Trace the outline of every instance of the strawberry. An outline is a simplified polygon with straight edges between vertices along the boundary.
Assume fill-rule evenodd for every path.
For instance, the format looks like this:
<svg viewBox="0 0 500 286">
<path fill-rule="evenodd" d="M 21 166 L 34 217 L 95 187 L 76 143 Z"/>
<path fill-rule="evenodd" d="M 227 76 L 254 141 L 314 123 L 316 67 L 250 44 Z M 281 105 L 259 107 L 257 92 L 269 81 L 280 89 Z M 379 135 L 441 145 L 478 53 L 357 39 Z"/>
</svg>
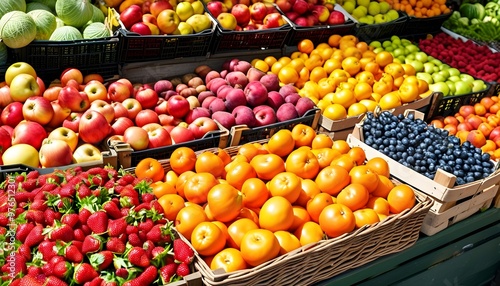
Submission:
<svg viewBox="0 0 500 286">
<path fill-rule="evenodd" d="M 81 225 L 81 227 L 80 228 L 85 235 L 89 235 L 93 232 L 92 231 L 88 225 Z"/>
<path fill-rule="evenodd" d="M 160 214 L 163 214 L 164 212 L 163 208 L 157 200 L 154 200 L 150 202 L 150 209 L 155 211 Z"/>
<path fill-rule="evenodd" d="M 7 213 L 3 213 L 1 214 L 0 215 L 0 226 L 5 227 L 7 227 L 9 223 L 9 218 L 7 217 Z"/>
<path fill-rule="evenodd" d="M 67 280 L 71 277 L 73 271 L 73 267 L 71 263 L 67 261 L 60 261 L 53 266 L 53 275 L 57 277 L 62 279 Z"/>
<path fill-rule="evenodd" d="M 34 194 L 30 191 L 29 191 L 21 190 L 23 191 L 17 190 L 14 196 L 15 200 L 18 204 L 34 200 Z"/>
<path fill-rule="evenodd" d="M 153 283 L 156 279 L 158 274 L 158 269 L 154 266 L 149 266 L 137 277 L 131 280 L 124 283 L 123 286 L 136 286 L 149 285 Z"/>
<path fill-rule="evenodd" d="M 143 242 L 137 233 L 132 233 L 128 235 L 128 243 L 133 246 L 142 246 Z"/>
<path fill-rule="evenodd" d="M 30 210 L 32 209 L 28 210 L 26 214 L 26 218 L 27 222 L 34 222 L 34 223 L 42 225 L 42 224 L 45 225 L 45 222 L 44 211 L 36 210 Z"/>
<path fill-rule="evenodd" d="M 40 224 L 38 224 L 30 231 L 26 238 L 24 242 L 28 247 L 33 247 L 39 244 L 43 241 L 44 238 L 43 233 L 43 226 Z"/>
<path fill-rule="evenodd" d="M 102 206 L 103 209 L 109 217 L 113 219 L 117 219 L 122 217 L 122 214 L 117 204 L 116 205 L 114 201 L 106 201 Z"/>
<path fill-rule="evenodd" d="M 69 284 L 59 278 L 55 276 L 48 276 L 44 284 L 42 285 L 47 286 L 66 286 Z"/>
<path fill-rule="evenodd" d="M 82 199 L 83 198 L 88 197 L 92 195 L 92 190 L 86 185 L 83 184 L 78 187 L 78 189 L 77 194 L 78 198 Z"/>
<path fill-rule="evenodd" d="M 193 250 L 187 243 L 180 239 L 176 239 L 173 241 L 174 259 L 180 263 L 184 262 L 188 264 L 193 260 L 194 256 L 194 252 Z"/>
<path fill-rule="evenodd" d="M 126 173 L 128 174 L 125 174 L 120 178 L 126 182 L 126 184 L 132 184 L 134 182 L 135 178 L 132 174 Z"/>
<path fill-rule="evenodd" d="M 55 170 L 53 173 L 40 175 L 38 178 L 38 183 L 41 187 L 42 186 L 46 184 L 54 184 L 59 185 L 61 182 L 61 178 L 62 174 L 58 174 Z"/>
<path fill-rule="evenodd" d="M 78 188 L 73 184 L 65 184 L 58 189 L 53 191 L 53 192 L 63 198 L 70 198 L 74 197 Z"/>
<path fill-rule="evenodd" d="M 5 259 L 5 264 L 1 267 L 1 271 L 5 273 L 10 273 L 8 274 L 13 276 L 12 277 L 16 276 L 20 274 L 26 274 L 27 272 L 27 267 L 26 262 L 27 262 L 24 256 L 18 253 L 14 253 L 13 255 L 8 255 Z M 13 263 L 15 267 L 11 268 L 11 266 Z"/>
<path fill-rule="evenodd" d="M 119 277 L 123 278 L 127 278 L 129 274 L 129 271 L 125 268 L 117 268 L 115 271 L 116 276 Z"/>
<path fill-rule="evenodd" d="M 143 231 L 147 233 L 148 232 L 153 228 L 154 224 L 153 220 L 150 218 L 146 218 L 146 220 L 142 222 L 140 222 L 138 226 L 140 231 L 142 230 Z"/>
<path fill-rule="evenodd" d="M 82 254 L 86 255 L 88 253 L 93 253 L 97 252 L 101 250 L 103 246 L 103 238 L 98 235 L 93 234 L 93 235 L 86 236 L 83 242 L 82 249 Z"/>
<path fill-rule="evenodd" d="M 73 234 L 74 232 L 74 240 L 78 241 L 82 241 L 83 242 L 84 238 L 85 240 L 86 235 L 81 228 L 76 228 L 78 229 L 74 229 Z"/>
<path fill-rule="evenodd" d="M 48 225 L 53 225 L 55 220 L 59 220 L 61 216 L 61 213 L 57 212 L 50 208 L 47 208 L 44 212 L 45 224 Z"/>
<path fill-rule="evenodd" d="M 20 188 L 26 192 L 32 192 L 37 186 L 37 180 L 33 178 L 27 178 L 27 180 L 21 183 Z"/>
<path fill-rule="evenodd" d="M 38 246 L 38 250 L 42 255 L 42 256 L 45 261 L 49 261 L 51 258 L 57 255 L 57 251 L 55 249 L 56 243 L 52 241 L 47 240 L 43 240 Z"/>
<path fill-rule="evenodd" d="M 92 281 L 94 278 L 99 276 L 98 272 L 89 264 L 87 263 L 82 263 L 75 266 L 73 276 L 73 281 L 77 283 L 78 284 L 83 284 L 86 282 Z"/>
<path fill-rule="evenodd" d="M 29 275 L 35 277 L 38 275 L 43 274 L 42 268 L 40 266 L 30 265 L 27 269 L 27 275 Z"/>
<path fill-rule="evenodd" d="M 64 214 L 61 218 L 61 222 L 73 228 L 80 222 L 79 219 L 79 215 L 75 213 L 67 213 L 69 214 Z"/>
<path fill-rule="evenodd" d="M 113 219 L 109 219 L 108 222 L 108 235 L 111 237 L 117 237 L 121 234 L 126 232 L 127 224 L 124 218 L 122 217 L 123 218 Z"/>
<path fill-rule="evenodd" d="M 183 277 L 189 275 L 191 272 L 189 265 L 189 263 L 183 262 L 179 264 L 177 268 L 176 273 L 178 276 Z"/>
<path fill-rule="evenodd" d="M 64 246 L 63 249 L 62 254 L 60 250 L 58 253 L 64 255 L 64 256 L 68 261 L 76 263 L 79 263 L 83 261 L 83 255 L 76 245 L 75 245 L 71 243 Z"/>
<path fill-rule="evenodd" d="M 45 211 L 46 208 L 47 210 L 47 205 L 45 204 L 45 200 L 43 199 L 34 199 L 30 206 L 30 210 L 36 210 Z"/>
<path fill-rule="evenodd" d="M 130 262 L 134 265 L 144 268 L 149 266 L 150 262 L 146 252 L 143 248 L 135 246 L 136 247 L 131 248 L 129 252 L 127 257 Z"/>
<path fill-rule="evenodd" d="M 95 167 L 87 170 L 88 174 L 96 176 L 99 176 L 103 178 L 108 178 L 108 171 L 106 169 L 99 167 Z"/>
<path fill-rule="evenodd" d="M 174 263 L 170 263 L 160 268 L 160 276 L 162 281 L 162 285 L 164 285 L 169 284 L 176 273 L 178 265 L 179 264 Z"/>
<path fill-rule="evenodd" d="M 31 222 L 26 222 L 28 223 L 23 223 L 19 225 L 18 226 L 16 230 L 16 239 L 23 243 L 31 230 L 35 227 L 35 224 Z"/>
<path fill-rule="evenodd" d="M 29 248 L 26 244 L 20 244 L 17 250 L 17 254 L 18 253 L 25 258 L 26 261 L 30 261 L 32 260 L 32 256 L 30 246 Z"/>
<path fill-rule="evenodd" d="M 53 227 L 49 227 L 44 229 L 44 234 L 46 234 L 48 239 L 54 241 L 60 240 L 66 242 L 72 241 L 74 239 L 73 230 L 70 226 L 66 224 L 62 224 L 59 220 L 54 220 Z"/>
<path fill-rule="evenodd" d="M 127 225 L 126 230 L 126 234 L 138 233 L 139 230 L 137 226 L 131 225 Z"/>
<path fill-rule="evenodd" d="M 103 251 L 101 251 L 97 253 L 92 254 L 89 259 L 90 262 L 93 267 L 98 271 L 102 271 L 110 266 L 113 262 L 114 255 L 111 251 L 107 250 Z"/>
<path fill-rule="evenodd" d="M 147 233 L 147 239 L 152 241 L 157 245 L 163 245 L 167 243 L 171 242 L 172 238 L 171 237 L 171 233 L 170 228 L 171 224 L 164 225 L 162 224 L 155 224 L 151 230 Z"/>
<path fill-rule="evenodd" d="M 141 201 L 144 203 L 149 203 L 155 199 L 155 198 L 154 194 L 150 193 L 146 193 L 141 195 Z"/>
<path fill-rule="evenodd" d="M 124 253 L 126 248 L 126 246 L 124 242 L 118 238 L 116 237 L 110 237 L 106 244 L 106 249 L 115 253 L 120 254 Z"/>
<path fill-rule="evenodd" d="M 43 285 L 43 281 L 40 281 L 34 277 L 30 276 L 27 275 L 27 276 L 22 277 L 19 283 L 19 286 L 41 286 Z"/>
<path fill-rule="evenodd" d="M 155 245 L 152 241 L 148 240 L 146 240 L 143 244 L 143 249 L 145 250 L 148 257 L 150 260 L 152 257 L 152 252 L 155 247 Z"/>
<path fill-rule="evenodd" d="M 87 221 L 87 225 L 91 228 L 92 232 L 99 234 L 106 232 L 107 228 L 108 221 L 108 217 L 106 213 L 103 211 L 97 211 L 90 216 Z"/>
</svg>

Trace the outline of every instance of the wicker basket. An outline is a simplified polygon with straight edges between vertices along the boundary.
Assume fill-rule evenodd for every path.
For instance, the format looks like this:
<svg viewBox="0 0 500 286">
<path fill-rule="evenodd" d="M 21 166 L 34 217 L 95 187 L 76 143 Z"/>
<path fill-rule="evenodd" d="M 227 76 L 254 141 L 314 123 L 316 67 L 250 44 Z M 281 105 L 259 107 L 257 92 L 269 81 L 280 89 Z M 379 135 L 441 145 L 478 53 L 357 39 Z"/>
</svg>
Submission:
<svg viewBox="0 0 500 286">
<path fill-rule="evenodd" d="M 361 228 L 337 238 L 324 240 L 314 244 L 307 245 L 251 269 L 227 273 L 212 270 L 197 253 L 194 263 L 195 269 L 201 273 L 204 285 L 309 285 L 335 276 L 343 272 L 363 265 L 385 255 L 401 251 L 413 245 L 418 238 L 423 221 L 434 201 L 431 197 L 417 191 L 417 203 L 414 207 L 399 214 L 393 215 L 381 222 Z M 232 146 L 224 149 L 231 157 L 237 154 L 239 146 Z M 171 170 L 169 160 L 159 160 L 166 172 Z M 216 152 L 217 147 L 204 150 L 197 151 L 196 155 L 206 151 Z M 260 143 L 266 143 L 268 139 L 254 141 Z M 184 238 L 187 243 L 190 242 Z"/>
</svg>

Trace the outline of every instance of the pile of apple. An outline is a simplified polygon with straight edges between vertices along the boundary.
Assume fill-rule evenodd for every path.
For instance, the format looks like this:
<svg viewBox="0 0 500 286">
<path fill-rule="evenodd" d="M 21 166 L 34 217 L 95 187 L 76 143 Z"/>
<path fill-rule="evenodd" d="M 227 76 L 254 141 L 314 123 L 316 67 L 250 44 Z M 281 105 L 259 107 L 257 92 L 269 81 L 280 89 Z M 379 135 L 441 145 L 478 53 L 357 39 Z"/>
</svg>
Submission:
<svg viewBox="0 0 500 286">
<path fill-rule="evenodd" d="M 127 6 L 120 6 L 122 10 L 120 11 L 119 18 L 124 27 L 130 31 L 142 35 L 182 35 L 198 33 L 211 28 L 213 23 L 210 18 L 205 12 L 204 4 L 200 1 L 186 1 L 180 2 L 164 0 L 156 0 L 154 1 L 143 1 L 143 5 L 134 4 Z"/>
<path fill-rule="evenodd" d="M 195 114 L 192 109 L 199 103 L 196 97 L 200 91 L 205 89 L 202 78 L 192 75 L 183 77 L 175 86 L 169 81 L 159 81 L 154 84 L 132 84 L 127 78 L 120 78 L 106 86 L 101 76 L 97 74 L 82 75 L 81 71 L 75 68 L 70 68 L 62 72 L 60 78 L 54 81 L 46 89 L 43 82 L 28 63 L 14 63 L 7 69 L 4 86 L 0 90 L 1 119 L 0 138 L 3 164 L 7 165 L 21 163 L 34 167 L 53 167 L 102 159 L 101 150 L 96 146 L 107 140 L 118 140 L 129 144 L 135 150 L 167 146 L 200 138 L 210 131 L 219 130 L 218 124 L 210 118 Z"/>
<path fill-rule="evenodd" d="M 210 14 L 215 18 L 222 29 L 227 30 L 241 31 L 269 29 L 281 27 L 287 23 L 283 16 L 272 3 L 268 3 L 245 0 L 224 1 L 224 2 L 213 0 L 206 3 L 206 7 Z"/>
<path fill-rule="evenodd" d="M 466 73 L 462 72 L 458 69 L 447 64 L 429 54 L 428 45 L 423 46 L 422 50 L 408 40 L 393 36 L 390 40 L 386 40 L 381 43 L 380 41 L 373 41 L 369 44 L 375 48 L 373 51 L 377 53 L 383 50 L 391 52 L 396 59 L 400 62 L 412 65 L 416 72 L 417 78 L 425 80 L 429 85 L 429 89 L 435 92 L 441 92 L 445 96 L 461 95 L 484 91 L 488 86 L 483 80 L 477 79 Z"/>
<path fill-rule="evenodd" d="M 347 0 L 342 2 L 342 8 L 360 23 L 371 25 L 372 24 L 380 24 L 390 22 L 395 20 L 399 18 L 399 14 L 397 10 L 393 9 L 389 3 L 384 1 L 357 0 Z"/>
<path fill-rule="evenodd" d="M 342 12 L 335 10 L 333 5 L 324 5 L 319 1 L 315 1 L 296 0 L 292 1 L 282 0 L 277 0 L 276 4 L 289 20 L 298 26 L 302 26 L 307 27 L 319 25 L 337 25 L 345 23 L 346 19 L 345 15 Z"/>
<path fill-rule="evenodd" d="M 316 107 L 311 99 L 299 95 L 297 89 L 292 85 L 280 86 L 277 75 L 270 73 L 265 73 L 255 68 L 248 61 L 232 58 L 224 62 L 221 71 L 211 70 L 205 76 L 207 91 L 200 93 L 198 98 L 202 106 L 194 109 L 209 115 L 223 126 L 228 129 L 236 125 L 245 125 L 250 128 L 264 126 L 297 118 L 302 116 L 308 111 Z"/>
<path fill-rule="evenodd" d="M 468 141 L 477 148 L 481 148 L 484 153 L 488 153 L 493 160 L 500 160 L 500 105 L 498 96 L 483 97 L 480 101 L 473 104 L 461 106 L 458 111 L 454 114 L 446 116 L 440 116 L 433 118 L 430 122 L 431 125 L 448 130 L 449 133 L 458 137 L 463 142 Z"/>
</svg>

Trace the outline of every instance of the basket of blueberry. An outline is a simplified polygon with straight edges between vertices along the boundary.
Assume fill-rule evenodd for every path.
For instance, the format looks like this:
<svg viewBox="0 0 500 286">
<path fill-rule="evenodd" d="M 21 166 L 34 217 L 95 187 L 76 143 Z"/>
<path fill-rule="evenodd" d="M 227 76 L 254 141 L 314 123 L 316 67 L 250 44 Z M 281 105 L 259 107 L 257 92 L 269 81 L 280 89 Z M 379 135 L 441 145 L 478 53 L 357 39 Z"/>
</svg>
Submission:
<svg viewBox="0 0 500 286">
<path fill-rule="evenodd" d="M 404 182 L 442 202 L 451 202 L 470 197 L 500 182 L 500 173 L 495 162 L 488 155 L 468 142 L 461 143 L 459 138 L 448 134 L 446 130 L 429 125 L 424 120 L 424 114 L 415 110 L 408 110 L 403 114 L 395 115 L 388 111 L 383 111 L 377 114 L 368 112 L 361 122 L 354 128 L 353 133 L 349 135 L 348 140 L 351 146 L 358 146 L 364 149 L 368 157 L 382 156 L 389 163 L 391 174 L 400 181 Z"/>
</svg>

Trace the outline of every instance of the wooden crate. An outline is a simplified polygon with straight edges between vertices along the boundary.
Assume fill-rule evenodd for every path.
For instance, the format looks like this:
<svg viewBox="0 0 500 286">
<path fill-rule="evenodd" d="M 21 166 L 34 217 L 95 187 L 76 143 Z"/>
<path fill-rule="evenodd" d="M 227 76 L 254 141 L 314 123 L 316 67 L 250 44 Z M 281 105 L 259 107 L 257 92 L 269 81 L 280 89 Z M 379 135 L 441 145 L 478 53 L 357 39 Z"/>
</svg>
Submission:
<svg viewBox="0 0 500 286">
<path fill-rule="evenodd" d="M 498 193 L 499 185 L 497 184 L 483 190 L 472 196 L 468 199 L 461 202 L 457 202 L 455 205 L 443 211 L 439 212 L 432 209 L 447 203 L 440 202 L 436 200 L 424 220 L 421 230 L 422 233 L 431 236 L 462 220 L 467 218 L 479 211 L 489 208 Z"/>
<path fill-rule="evenodd" d="M 426 217 L 427 221 L 427 228 L 423 227 L 422 232 L 429 235 L 434 234 L 444 229 L 452 224 L 470 216 L 484 207 L 489 207 L 498 191 L 500 182 L 500 171 L 498 169 L 489 176 L 481 180 L 457 186 L 454 186 L 456 180 L 455 176 L 440 169 L 439 168 L 433 180 L 403 165 L 384 154 L 367 145 L 363 142 L 362 129 L 362 121 L 354 127 L 353 134 L 348 136 L 347 140 L 350 145 L 361 147 L 365 152 L 367 159 L 375 157 L 380 157 L 388 162 L 391 174 L 397 179 L 432 197 L 434 202 Z M 405 115 L 411 113 L 415 114 L 415 118 L 423 119 L 423 114 L 414 110 L 407 110 Z"/>
</svg>

